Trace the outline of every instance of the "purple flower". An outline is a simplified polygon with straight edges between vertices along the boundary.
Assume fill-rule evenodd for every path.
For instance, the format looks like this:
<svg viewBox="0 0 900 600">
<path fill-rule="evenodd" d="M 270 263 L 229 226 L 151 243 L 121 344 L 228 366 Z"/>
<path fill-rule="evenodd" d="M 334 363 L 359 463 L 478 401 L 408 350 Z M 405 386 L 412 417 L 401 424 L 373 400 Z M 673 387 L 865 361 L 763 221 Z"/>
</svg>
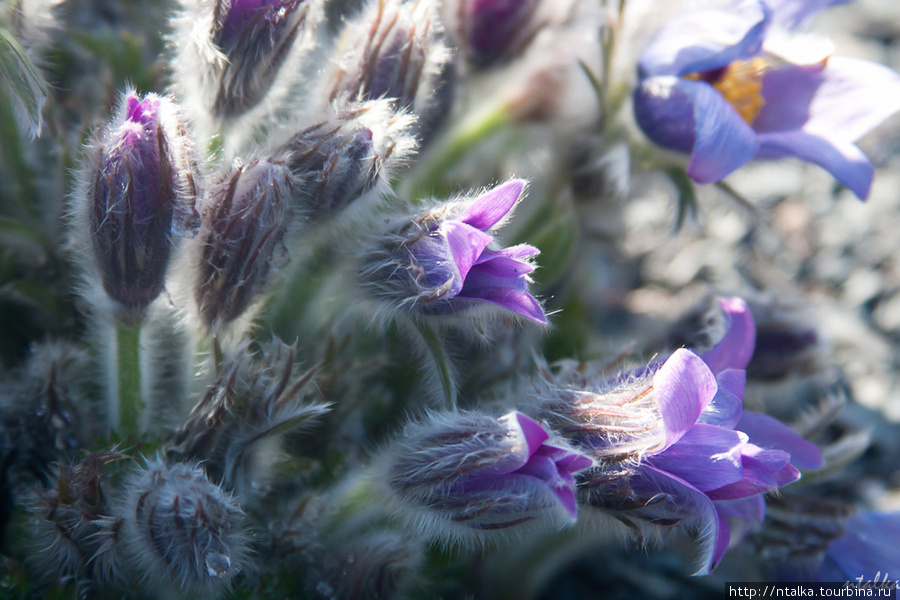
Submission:
<svg viewBox="0 0 900 600">
<path fill-rule="evenodd" d="M 900 580 L 900 546 L 896 543 L 900 536 L 900 512 L 885 512 L 863 511 L 850 516 L 844 523 L 845 534 L 831 543 L 825 554 L 824 560 L 815 578 L 821 581 L 880 583 L 893 583 Z M 807 576 L 807 581 L 814 578 Z"/>
<path fill-rule="evenodd" d="M 648 138 L 662 147 L 691 155 L 687 174 L 700 183 L 717 182 L 752 159 L 795 157 L 821 166 L 863 200 L 868 196 L 874 168 L 854 142 L 900 108 L 900 76 L 888 68 L 865 61 L 832 56 L 806 39 L 792 40 L 783 33 L 796 28 L 821 9 L 847 0 L 735 0 L 732 10 L 698 10 L 679 15 L 662 28 L 642 54 L 638 65 L 639 84 L 633 96 L 635 119 Z"/>
<path fill-rule="evenodd" d="M 818 448 L 770 416 L 742 411 L 746 366 L 752 355 L 756 332 L 751 313 L 742 299 L 720 299 L 727 329 L 721 341 L 701 357 L 687 349 L 678 349 L 664 362 L 609 381 L 602 371 L 596 374 L 585 368 L 568 369 L 550 380 L 549 398 L 542 402 L 542 412 L 560 432 L 587 450 L 599 465 L 581 477 L 588 503 L 624 515 L 636 515 L 659 525 L 685 524 L 699 529 L 703 548 L 698 573 L 707 574 L 718 564 L 730 543 L 742 537 L 749 527 L 761 521 L 766 509 L 762 494 L 797 480 L 800 474 L 797 468 L 819 468 L 823 460 Z M 729 520 L 736 525 L 733 536 Z"/>
<path fill-rule="evenodd" d="M 380 297 L 394 302 L 416 314 L 445 315 L 486 304 L 501 307 L 542 324 L 548 322 L 542 308 L 529 292 L 530 274 L 536 267 L 528 260 L 539 253 L 536 247 L 524 244 L 495 250 L 494 237 L 489 232 L 512 210 L 522 193 L 525 181 L 515 180 L 501 185 L 477 198 L 467 201 L 461 211 L 456 203 L 445 205 L 407 222 L 378 242 L 378 246 L 366 252 L 366 264 L 361 273 L 363 279 Z"/>
<path fill-rule="evenodd" d="M 115 118 L 95 135 L 92 145 L 86 148 L 83 172 L 88 187 L 78 196 L 87 201 L 84 208 L 93 256 L 105 292 L 128 315 L 139 316 L 162 291 L 173 243 L 173 229 L 177 229 L 184 215 L 192 211 L 196 192 L 193 188 L 197 175 L 189 150 L 189 139 L 171 101 L 151 93 L 142 98 L 134 92 L 127 92 Z M 74 234 L 82 235 L 80 227 Z"/>
<path fill-rule="evenodd" d="M 409 425 L 397 446 L 386 477 L 392 496 L 399 501 L 398 510 L 422 522 L 435 519 L 462 526 L 468 530 L 489 530 L 502 529 L 533 520 L 563 516 L 564 520 L 575 521 L 577 514 L 574 474 L 592 466 L 590 459 L 556 444 L 548 444 L 549 434 L 535 421 L 517 412 L 512 412 L 497 419 L 485 415 L 467 414 L 435 415 L 430 422 Z"/>
<path fill-rule="evenodd" d="M 457 0 L 448 4 L 448 10 L 459 22 L 455 34 L 458 39 L 467 59 L 477 68 L 487 68 L 506 61 L 520 54 L 535 35 L 540 24 L 536 22 L 535 16 L 541 0 Z"/>
</svg>

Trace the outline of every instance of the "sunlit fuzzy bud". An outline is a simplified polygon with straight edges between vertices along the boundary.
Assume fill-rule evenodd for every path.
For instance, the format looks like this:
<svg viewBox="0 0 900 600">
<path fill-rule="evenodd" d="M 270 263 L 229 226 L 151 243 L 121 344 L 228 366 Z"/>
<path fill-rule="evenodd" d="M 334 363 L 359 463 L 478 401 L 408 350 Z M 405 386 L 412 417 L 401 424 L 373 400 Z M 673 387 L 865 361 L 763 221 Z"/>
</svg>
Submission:
<svg viewBox="0 0 900 600">
<path fill-rule="evenodd" d="M 194 298 L 201 321 L 207 330 L 218 331 L 245 314 L 264 290 L 270 271 L 285 265 L 288 251 L 282 242 L 291 220 L 291 194 L 292 188 L 290 172 L 284 162 L 271 160 L 237 161 L 208 188 L 201 205 L 201 228 L 196 240 L 195 262 L 191 274 L 194 278 Z"/>
<path fill-rule="evenodd" d="M 435 0 L 371 0 L 358 18 L 346 23 L 332 62 L 323 79 L 329 101 L 344 98 L 357 101 L 387 98 L 395 99 L 397 108 L 410 109 L 421 115 L 434 95 L 439 75 L 450 54 L 441 39 L 441 32 Z"/>
<path fill-rule="evenodd" d="M 245 567 L 249 552 L 243 512 L 234 500 L 220 488 L 209 481 L 201 468 L 185 464 L 167 464 L 159 460 L 150 461 L 131 478 L 119 516 L 124 521 L 119 535 L 122 551 L 139 576 L 139 585 L 146 592 L 156 596 L 175 593 L 191 598 L 208 598 L 225 592 L 231 587 L 234 577 Z"/>
<path fill-rule="evenodd" d="M 537 248 L 525 244 L 498 249 L 491 233 L 513 208 L 523 193 L 526 182 L 514 179 L 477 197 L 443 204 L 416 216 L 406 216 L 390 222 L 388 230 L 361 251 L 359 275 L 363 288 L 390 310 L 402 310 L 414 316 L 438 317 L 455 314 L 475 308 L 488 309 L 502 308 L 509 312 L 493 311 L 499 314 L 517 314 L 541 324 L 548 322 L 542 308 L 529 291 L 530 274 L 535 268 L 530 259 L 538 253 Z"/>
<path fill-rule="evenodd" d="M 167 269 L 177 233 L 193 229 L 196 225 L 195 201 L 197 172 L 190 139 L 173 102 L 168 98 L 151 93 L 142 96 L 130 91 L 125 93 L 112 121 L 98 131 L 85 149 L 81 174 L 82 182 L 74 197 L 75 220 L 72 235 L 78 248 L 91 257 L 84 293 L 91 296 L 93 278 L 99 279 L 103 289 L 121 316 L 138 319 L 163 290 Z"/>
<path fill-rule="evenodd" d="M 544 23 L 536 17 L 542 0 L 453 0 L 444 4 L 448 22 L 453 24 L 451 31 L 467 61 L 476 68 L 487 68 L 506 62 L 519 55 L 531 41 Z"/>
<path fill-rule="evenodd" d="M 211 2 L 200 0 L 179 0 L 183 11 L 173 20 L 174 30 L 172 40 L 177 53 L 173 63 L 176 89 L 206 134 L 210 125 L 240 116 L 259 104 L 272 92 L 280 73 L 294 78 L 314 42 L 316 26 L 320 11 L 318 0 L 218 0 Z M 288 86 L 281 85 L 278 90 L 284 91 Z"/>
<path fill-rule="evenodd" d="M 375 477 L 396 513 L 431 536 L 463 540 L 477 533 L 509 528 L 531 522 L 560 525 L 574 521 L 577 513 L 574 491 L 574 474 L 591 466 L 591 460 L 556 443 L 548 443 L 549 435 L 538 423 L 516 411 L 499 418 L 473 413 L 431 415 L 425 422 L 409 424 L 386 454 L 382 468 Z"/>
<path fill-rule="evenodd" d="M 123 574 L 120 540 L 121 520 L 114 516 L 106 470 L 108 463 L 126 458 L 114 452 L 91 453 L 73 465 L 60 467 L 55 488 L 38 492 L 30 504 L 32 515 L 28 522 L 31 538 L 37 550 L 33 554 L 36 565 L 45 578 L 65 584 L 74 584 L 81 594 L 95 593 L 109 585 L 116 585 Z"/>
<path fill-rule="evenodd" d="M 388 188 L 392 173 L 407 160 L 415 148 L 415 141 L 409 131 L 413 121 L 411 117 L 394 111 L 388 102 L 383 100 L 335 107 L 333 118 L 309 126 L 292 136 L 282 147 L 295 182 L 294 189 L 295 206 L 302 215 L 314 221 L 324 220 L 364 197 L 382 195 Z"/>
<path fill-rule="evenodd" d="M 295 363 L 296 349 L 274 339 L 259 357 L 251 352 L 246 342 L 237 348 L 233 357 L 224 364 L 217 379 L 194 409 L 173 443 L 171 453 L 187 460 L 200 460 L 211 477 L 232 489 L 240 488 L 245 479 L 245 458 L 255 443 L 291 429 L 310 424 L 327 412 L 329 406 L 314 401 L 314 386 L 309 385 L 314 372 L 299 373 Z M 252 472 L 253 478 L 260 479 L 265 475 L 257 470 Z"/>
<path fill-rule="evenodd" d="M 350 537 L 339 536 L 339 543 L 325 548 L 319 561 L 321 565 L 313 569 L 310 578 L 316 593 L 309 597 L 320 595 L 337 600 L 374 600 L 405 597 L 404 592 L 412 586 L 424 560 L 422 543 L 404 534 L 385 531 Z"/>
</svg>

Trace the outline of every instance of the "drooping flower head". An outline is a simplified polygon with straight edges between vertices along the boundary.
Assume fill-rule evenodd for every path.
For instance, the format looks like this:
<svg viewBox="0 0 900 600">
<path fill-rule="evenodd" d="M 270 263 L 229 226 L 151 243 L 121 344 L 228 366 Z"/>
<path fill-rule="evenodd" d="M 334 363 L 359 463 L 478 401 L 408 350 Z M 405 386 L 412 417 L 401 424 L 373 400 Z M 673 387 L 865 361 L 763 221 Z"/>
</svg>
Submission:
<svg viewBox="0 0 900 600">
<path fill-rule="evenodd" d="M 397 168 L 404 163 L 417 146 L 411 130 L 414 119 L 408 115 L 395 112 L 392 101 L 383 99 L 358 103 L 338 103 L 329 107 L 326 118 L 302 126 L 280 147 L 294 180 L 293 193 L 295 210 L 303 217 L 313 222 L 322 222 L 365 197 L 379 197 L 388 189 L 390 180 Z"/>
<path fill-rule="evenodd" d="M 280 266 L 288 253 L 282 243 L 291 217 L 291 177 L 286 164 L 273 160 L 238 161 L 209 187 L 200 210 L 202 222 L 197 241 L 199 248 L 193 268 L 194 296 L 202 323 L 209 330 L 220 329 L 242 316 L 260 295 L 271 268 Z"/>
<path fill-rule="evenodd" d="M 430 534 L 441 536 L 464 535 L 465 531 L 485 531 L 508 528 L 535 520 L 574 521 L 577 515 L 574 474 L 589 467 L 591 460 L 560 445 L 548 442 L 550 436 L 537 422 L 517 412 L 512 412 L 497 419 L 486 415 L 464 414 L 433 415 L 427 422 L 410 424 L 386 456 L 384 478 L 388 495 L 401 515 L 414 521 Z"/>
<path fill-rule="evenodd" d="M 698 528 L 703 547 L 698 573 L 708 573 L 719 563 L 731 540 L 729 520 L 760 522 L 764 513 L 763 494 L 800 478 L 798 468 L 818 468 L 823 460 L 818 448 L 772 417 L 742 410 L 745 375 L 743 369 L 753 352 L 753 320 L 743 301 L 730 299 L 721 301 L 730 325 L 722 341 L 702 357 L 686 349 L 678 349 L 664 363 L 613 379 L 581 369 L 566 369 L 554 378 L 541 409 L 560 432 L 586 450 L 599 464 L 582 478 L 590 504 L 606 509 L 631 512 L 656 524 L 684 524 Z"/>
<path fill-rule="evenodd" d="M 373 247 L 364 251 L 361 278 L 365 286 L 379 298 L 416 315 L 446 315 L 485 305 L 503 308 L 541 324 L 547 323 L 543 308 L 529 292 L 530 274 L 534 269 L 530 259 L 539 253 L 533 246 L 523 244 L 507 248 L 495 249 L 494 237 L 489 233 L 513 208 L 524 190 L 525 181 L 513 180 L 497 187 L 476 198 L 441 206 L 404 222 L 380 238 Z"/>
<path fill-rule="evenodd" d="M 162 291 L 174 241 L 174 233 L 194 227 L 197 171 L 191 141 L 174 105 L 169 99 L 150 93 L 143 97 L 131 91 L 126 93 L 114 119 L 96 134 L 91 145 L 86 148 L 82 174 L 85 188 L 76 193 L 76 214 L 80 220 L 72 234 L 80 246 L 88 246 L 104 290 L 124 315 L 139 316 Z M 89 241 L 80 239 L 89 234 Z"/>
<path fill-rule="evenodd" d="M 735 0 L 732 7 L 691 11 L 675 17 L 662 28 L 641 55 L 638 67 L 639 82 L 633 96 L 635 119 L 648 138 L 664 148 L 691 155 L 687 173 L 700 184 L 718 181 L 751 160 L 793 157 L 820 165 L 861 199 L 867 198 L 874 168 L 854 142 L 900 108 L 900 76 L 890 69 L 865 61 L 831 56 L 831 47 L 788 35 L 826 5 L 841 3 L 812 0 Z"/>
</svg>

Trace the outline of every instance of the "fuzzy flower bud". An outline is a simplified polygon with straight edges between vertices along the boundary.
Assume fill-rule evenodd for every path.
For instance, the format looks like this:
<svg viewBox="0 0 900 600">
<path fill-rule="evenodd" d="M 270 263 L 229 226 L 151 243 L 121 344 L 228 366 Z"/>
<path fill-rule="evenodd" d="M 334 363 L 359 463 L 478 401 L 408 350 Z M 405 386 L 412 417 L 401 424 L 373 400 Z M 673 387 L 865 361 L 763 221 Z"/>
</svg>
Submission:
<svg viewBox="0 0 900 600">
<path fill-rule="evenodd" d="M 397 108 L 411 109 L 420 115 L 436 90 L 436 80 L 450 55 L 441 40 L 436 4 L 433 0 L 376 0 L 370 1 L 360 17 L 345 26 L 336 54 L 336 58 L 324 77 L 324 83 L 330 87 L 327 95 L 329 102 L 342 97 L 359 101 L 383 98 L 395 99 Z"/>
<path fill-rule="evenodd" d="M 324 220 L 365 196 L 382 194 L 387 188 L 391 174 L 414 150 L 416 143 L 408 131 L 412 122 L 411 117 L 395 113 L 388 102 L 382 100 L 357 104 L 338 109 L 333 118 L 308 126 L 291 137 L 281 149 L 287 154 L 287 162 L 295 181 L 294 191 L 295 205 L 300 213 L 314 221 Z"/>
<path fill-rule="evenodd" d="M 300 62 L 312 47 L 319 10 L 317 0 L 219 0 L 212 2 L 193 0 L 179 0 L 183 10 L 174 20 L 173 44 L 178 56 L 173 62 L 176 88 L 205 133 L 211 133 L 207 128 L 213 123 L 238 117 L 258 105 L 271 93 L 280 72 L 290 76 L 301 67 Z"/>
<path fill-rule="evenodd" d="M 244 314 L 264 288 L 269 271 L 282 265 L 288 253 L 282 242 L 291 217 L 291 176 L 286 164 L 272 160 L 258 160 L 246 163 L 237 162 L 210 187 L 201 207 L 201 226 L 197 241 L 200 248 L 196 256 L 194 296 L 202 324 L 209 330 L 221 329 Z"/>
<path fill-rule="evenodd" d="M 542 324 L 547 322 L 543 309 L 529 292 L 530 274 L 535 268 L 529 259 L 538 254 L 537 248 L 525 244 L 507 248 L 495 249 L 494 238 L 489 232 L 511 211 L 523 192 L 526 183 L 514 179 L 478 197 L 446 204 L 423 214 L 394 223 L 390 231 L 364 250 L 360 275 L 363 285 L 377 297 L 393 307 L 402 308 L 415 315 L 435 316 L 452 314 L 479 306 L 497 306 Z"/>
<path fill-rule="evenodd" d="M 427 422 L 409 424 L 389 454 L 383 478 L 388 496 L 399 513 L 434 535 L 464 536 L 479 531 L 503 529 L 536 520 L 563 523 L 574 521 L 577 513 L 574 491 L 574 474 L 591 466 L 591 460 L 562 446 L 548 443 L 549 435 L 538 423 L 517 412 L 511 412 L 498 419 L 480 414 L 452 414 L 432 416 Z"/>
<path fill-rule="evenodd" d="M 295 364 L 296 349 L 274 340 L 259 357 L 249 351 L 247 343 L 240 345 L 231 359 L 225 362 L 217 379 L 194 409 L 174 441 L 172 453 L 186 460 L 201 460 L 212 478 L 232 488 L 239 487 L 244 477 L 244 457 L 254 443 L 282 432 L 310 424 L 327 411 L 327 405 L 312 401 L 313 393 L 310 383 L 314 372 L 299 374 Z"/>
<path fill-rule="evenodd" d="M 77 221 L 73 234 L 84 252 L 90 254 L 94 268 L 105 292 L 123 314 L 138 318 L 162 291 L 174 241 L 173 231 L 194 227 L 194 211 L 196 170 L 190 140 L 173 103 L 167 98 L 151 93 L 143 97 L 132 91 L 125 94 L 113 120 L 100 130 L 86 149 L 82 170 L 83 184 L 75 196 Z"/>
<path fill-rule="evenodd" d="M 245 534 L 243 513 L 231 497 L 207 479 L 201 468 L 184 464 L 169 465 L 157 460 L 150 461 L 132 477 L 121 511 L 124 522 L 121 533 L 122 549 L 141 576 L 140 583 L 145 592 L 160 595 L 161 590 L 197 598 L 207 598 L 227 591 L 247 560 L 248 542 Z"/>
<path fill-rule="evenodd" d="M 33 518 L 29 522 L 33 539 L 39 550 L 35 555 L 39 569 L 50 579 L 66 584 L 74 584 L 81 594 L 95 593 L 107 586 L 116 584 L 122 573 L 119 549 L 119 533 L 123 522 L 113 515 L 112 496 L 107 477 L 108 464 L 126 458 L 114 452 L 91 453 L 75 464 L 60 467 L 56 485 L 48 490 L 42 490 L 31 503 Z"/>
</svg>

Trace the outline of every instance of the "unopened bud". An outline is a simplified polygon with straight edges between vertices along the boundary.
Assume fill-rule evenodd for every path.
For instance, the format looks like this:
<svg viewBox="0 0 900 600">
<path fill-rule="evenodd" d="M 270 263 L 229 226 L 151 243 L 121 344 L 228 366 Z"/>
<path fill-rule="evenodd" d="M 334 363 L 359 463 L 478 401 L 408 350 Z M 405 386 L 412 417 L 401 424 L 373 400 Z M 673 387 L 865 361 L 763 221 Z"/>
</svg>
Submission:
<svg viewBox="0 0 900 600">
<path fill-rule="evenodd" d="M 377 195 L 387 189 L 390 176 L 415 148 L 415 142 L 409 132 L 412 121 L 409 117 L 394 112 L 389 102 L 382 100 L 353 105 L 339 109 L 333 118 L 307 127 L 289 139 L 283 147 L 295 184 L 294 191 L 295 205 L 302 214 L 314 221 L 324 220 L 370 193 Z"/>
<path fill-rule="evenodd" d="M 397 109 L 411 109 L 420 114 L 434 92 L 436 77 L 450 56 L 440 37 L 440 30 L 435 1 L 431 0 L 404 1 L 400 0 L 371 0 L 360 17 L 346 25 L 333 63 L 324 80 L 330 87 L 328 94 L 329 101 L 341 98 L 360 101 L 387 98 L 395 99 Z"/>
<path fill-rule="evenodd" d="M 291 178 L 286 164 L 271 160 L 257 160 L 247 163 L 237 162 L 210 187 L 201 206 L 201 228 L 197 240 L 200 247 L 194 274 L 196 279 L 194 294 L 201 320 L 207 329 L 218 330 L 243 315 L 263 290 L 270 270 L 283 265 L 287 252 L 282 242 L 291 218 Z"/>
<path fill-rule="evenodd" d="M 161 591 L 178 592 L 190 597 L 207 597 L 227 591 L 244 565 L 248 552 L 243 513 L 231 497 L 207 479 L 201 468 L 184 464 L 169 465 L 157 460 L 150 462 L 133 476 L 125 502 L 121 509 L 124 522 L 121 534 L 121 544 L 131 563 L 142 576 L 140 582 L 145 592 L 161 595 Z"/>
<path fill-rule="evenodd" d="M 86 148 L 82 170 L 83 184 L 75 199 L 77 216 L 84 221 L 77 223 L 73 233 L 83 250 L 89 253 L 104 290 L 123 314 L 137 319 L 162 291 L 176 231 L 193 227 L 196 171 L 190 139 L 173 103 L 167 98 L 151 93 L 141 97 L 134 92 L 127 92 L 113 119 L 95 135 L 92 144 Z"/>
<path fill-rule="evenodd" d="M 541 5 L 541 0 L 455 0 L 447 3 L 446 10 L 451 21 L 455 26 L 452 31 L 459 44 L 466 59 L 476 68 L 487 68 L 500 64 L 520 55 L 536 34 L 541 25 L 536 16 L 537 8 Z"/>
</svg>

